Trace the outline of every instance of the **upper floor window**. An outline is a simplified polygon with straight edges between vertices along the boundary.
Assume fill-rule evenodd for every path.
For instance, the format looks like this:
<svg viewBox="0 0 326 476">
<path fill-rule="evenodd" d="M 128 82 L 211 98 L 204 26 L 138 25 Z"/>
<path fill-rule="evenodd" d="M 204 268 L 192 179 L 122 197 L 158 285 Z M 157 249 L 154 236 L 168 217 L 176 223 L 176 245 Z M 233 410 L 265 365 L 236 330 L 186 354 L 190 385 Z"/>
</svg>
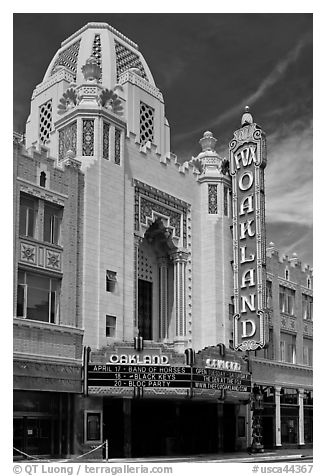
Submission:
<svg viewBox="0 0 326 476">
<path fill-rule="evenodd" d="M 296 336 L 289 334 L 281 332 L 280 341 L 280 359 L 282 362 L 286 362 L 294 364 L 296 363 Z"/>
<path fill-rule="evenodd" d="M 38 206 L 38 200 L 26 194 L 22 193 L 20 197 L 20 211 L 19 230 L 19 234 L 24 236 L 35 237 L 36 226 L 36 222 Z"/>
<path fill-rule="evenodd" d="M 311 278 L 309 277 L 307 277 L 307 285 L 308 289 L 311 289 Z"/>
<path fill-rule="evenodd" d="M 266 283 L 266 295 L 267 303 L 266 301 L 267 308 L 272 309 L 273 305 L 272 304 L 272 282 L 267 280 Z"/>
<path fill-rule="evenodd" d="M 149 142 L 153 143 L 154 137 L 154 109 L 142 102 L 140 102 L 140 144 L 143 146 Z"/>
<path fill-rule="evenodd" d="M 106 315 L 106 337 L 110 337 L 114 338 L 116 335 L 116 316 L 108 315 Z"/>
<path fill-rule="evenodd" d="M 280 285 L 279 290 L 279 301 L 280 311 L 287 314 L 291 315 L 295 315 L 294 309 L 295 295 L 295 291 L 286 287 Z"/>
<path fill-rule="evenodd" d="M 40 174 L 40 185 L 41 187 L 45 187 L 46 185 L 46 174 L 43 170 Z"/>
<path fill-rule="evenodd" d="M 22 317 L 28 319 L 52 323 L 57 322 L 59 309 L 60 280 L 43 276 L 41 274 L 19 271 L 18 276 L 17 299 L 17 317 Z"/>
<path fill-rule="evenodd" d="M 114 292 L 115 286 L 117 280 L 116 276 L 116 272 L 108 270 L 106 272 L 106 291 L 109 292 Z"/>
<path fill-rule="evenodd" d="M 51 204 L 45 203 L 44 208 L 44 229 L 43 240 L 50 243 L 55 244 L 59 244 L 60 238 L 60 232 L 62 217 L 62 208 Z"/>
<path fill-rule="evenodd" d="M 285 272 L 285 279 L 288 280 L 290 279 L 290 276 L 289 271 L 286 267 Z"/>
<path fill-rule="evenodd" d="M 303 319 L 308 320 L 313 320 L 313 298 L 310 296 L 303 294 L 302 295 L 302 315 Z"/>
</svg>

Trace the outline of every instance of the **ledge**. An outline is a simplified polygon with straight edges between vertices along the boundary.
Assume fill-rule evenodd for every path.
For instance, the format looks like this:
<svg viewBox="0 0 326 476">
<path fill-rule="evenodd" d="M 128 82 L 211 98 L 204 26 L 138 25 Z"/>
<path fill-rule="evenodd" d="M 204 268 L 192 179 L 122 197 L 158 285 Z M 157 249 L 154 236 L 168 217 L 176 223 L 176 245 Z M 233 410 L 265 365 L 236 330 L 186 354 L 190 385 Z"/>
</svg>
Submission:
<svg viewBox="0 0 326 476">
<path fill-rule="evenodd" d="M 79 328 L 57 324 L 53 324 L 45 322 L 27 319 L 16 317 L 14 317 L 13 324 L 17 327 L 23 327 L 35 329 L 48 330 L 60 333 L 75 334 L 83 336 L 84 330 Z"/>
</svg>

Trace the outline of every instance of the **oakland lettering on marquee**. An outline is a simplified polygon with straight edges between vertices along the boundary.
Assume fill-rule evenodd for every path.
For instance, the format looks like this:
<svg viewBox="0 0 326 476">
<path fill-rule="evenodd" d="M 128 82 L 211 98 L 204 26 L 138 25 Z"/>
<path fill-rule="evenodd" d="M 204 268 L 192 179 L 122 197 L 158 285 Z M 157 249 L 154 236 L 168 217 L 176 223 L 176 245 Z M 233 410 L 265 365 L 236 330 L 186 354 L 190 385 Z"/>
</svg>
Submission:
<svg viewBox="0 0 326 476">
<path fill-rule="evenodd" d="M 230 172 L 232 177 L 233 199 L 233 233 L 234 305 L 235 309 L 234 322 L 234 349 L 239 350 L 255 350 L 266 346 L 266 282 L 265 259 L 265 210 L 264 187 L 264 169 L 266 165 L 266 141 L 264 133 L 257 124 L 253 123 L 251 115 L 246 113 L 249 119 L 242 128 L 234 132 L 234 138 L 229 144 L 230 156 Z"/>
</svg>

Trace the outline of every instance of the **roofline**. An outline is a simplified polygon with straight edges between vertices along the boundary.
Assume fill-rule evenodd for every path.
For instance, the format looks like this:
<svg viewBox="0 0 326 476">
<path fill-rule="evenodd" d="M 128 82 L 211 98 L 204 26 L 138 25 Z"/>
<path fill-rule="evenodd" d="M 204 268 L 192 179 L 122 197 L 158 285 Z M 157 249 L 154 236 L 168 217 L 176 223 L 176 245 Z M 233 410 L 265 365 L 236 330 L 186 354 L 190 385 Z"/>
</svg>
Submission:
<svg viewBox="0 0 326 476">
<path fill-rule="evenodd" d="M 124 41 L 134 48 L 138 50 L 139 49 L 138 45 L 117 30 L 113 27 L 106 23 L 103 23 L 89 22 L 61 43 L 61 47 L 65 46 L 87 29 L 91 28 L 98 29 L 106 29 L 110 31 L 116 36 Z"/>
</svg>

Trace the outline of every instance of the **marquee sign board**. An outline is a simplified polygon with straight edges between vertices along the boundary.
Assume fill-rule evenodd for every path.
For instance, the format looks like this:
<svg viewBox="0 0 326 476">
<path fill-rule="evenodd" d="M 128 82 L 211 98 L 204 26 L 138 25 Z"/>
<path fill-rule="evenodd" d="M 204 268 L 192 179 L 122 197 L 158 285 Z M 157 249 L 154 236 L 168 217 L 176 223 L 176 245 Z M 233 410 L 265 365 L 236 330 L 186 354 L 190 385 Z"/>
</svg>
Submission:
<svg viewBox="0 0 326 476">
<path fill-rule="evenodd" d="M 88 386 L 128 388 L 138 387 L 147 388 L 173 388 L 211 390 L 225 390 L 241 392 L 251 392 L 251 378 L 250 374 L 209 368 L 203 368 L 186 366 L 154 365 L 145 365 L 97 364 L 88 364 Z"/>
<path fill-rule="evenodd" d="M 230 158 L 230 171 L 232 178 L 233 202 L 233 234 L 234 304 L 235 312 L 233 325 L 234 335 L 234 349 L 239 350 L 255 350 L 266 346 L 266 275 L 265 264 L 266 260 L 265 225 L 264 169 L 266 165 L 266 141 L 264 132 L 254 123 L 248 123 L 234 133 L 234 138 L 229 144 Z"/>
</svg>

